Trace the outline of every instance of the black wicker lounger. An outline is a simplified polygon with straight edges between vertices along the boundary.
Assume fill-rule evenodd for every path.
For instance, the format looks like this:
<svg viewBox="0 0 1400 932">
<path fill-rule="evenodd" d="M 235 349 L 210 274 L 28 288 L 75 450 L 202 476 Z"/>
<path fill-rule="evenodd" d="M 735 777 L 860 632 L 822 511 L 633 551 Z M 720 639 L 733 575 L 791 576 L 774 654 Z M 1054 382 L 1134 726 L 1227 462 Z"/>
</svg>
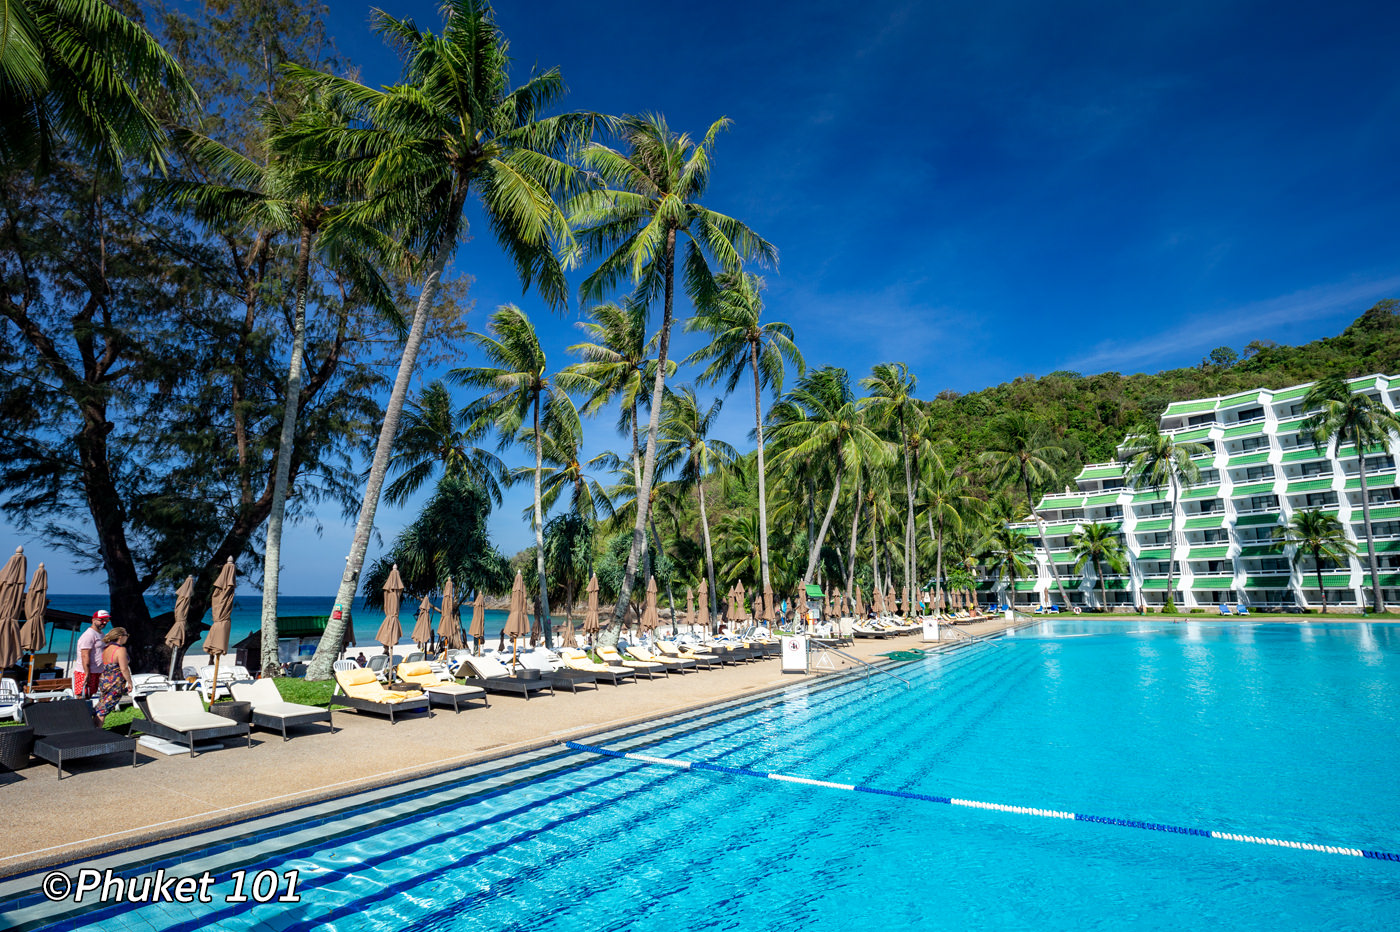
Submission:
<svg viewBox="0 0 1400 932">
<path fill-rule="evenodd" d="M 333 696 L 331 703 L 355 709 L 389 716 L 391 725 L 396 723 L 396 717 L 405 712 L 426 711 L 432 717 L 428 696 L 421 694 L 395 702 L 377 701 L 366 696 L 358 697 L 350 694 L 351 690 L 375 693 L 382 695 L 386 692 L 368 668 L 358 668 L 354 670 L 337 672 L 336 677 L 343 694 Z"/>
<path fill-rule="evenodd" d="M 543 677 L 523 678 L 508 674 L 502 675 L 482 675 L 487 669 L 496 674 L 496 668 L 506 669 L 502 664 L 489 658 L 467 658 L 454 674 L 462 678 L 465 685 L 476 686 L 491 692 L 519 695 L 528 700 L 533 693 L 547 691 L 554 695 L 554 681 Z"/>
<path fill-rule="evenodd" d="M 32 704 L 24 709 L 26 725 L 34 729 L 35 741 L 32 753 L 39 758 L 55 764 L 58 769 L 58 779 L 62 779 L 64 761 L 128 751 L 132 751 L 132 767 L 137 766 L 137 739 L 112 732 L 94 725 L 92 711 L 87 702 L 79 699 L 65 699 Z"/>
<path fill-rule="evenodd" d="M 145 719 L 133 721 L 133 727 L 142 733 L 188 745 L 190 758 L 196 756 L 194 746 L 196 741 L 242 736 L 247 738 L 247 747 L 251 748 L 251 728 L 249 724 L 235 721 L 206 711 L 198 694 L 193 691 L 171 691 L 138 697 L 136 701 Z"/>
<path fill-rule="evenodd" d="M 261 678 L 251 684 L 235 683 L 231 686 L 235 700 L 247 702 L 252 706 L 251 721 L 253 725 L 281 732 L 284 742 L 288 739 L 287 728 L 315 724 L 323 722 L 329 725 L 331 734 L 335 733 L 331 709 L 286 702 L 271 679 Z"/>
</svg>

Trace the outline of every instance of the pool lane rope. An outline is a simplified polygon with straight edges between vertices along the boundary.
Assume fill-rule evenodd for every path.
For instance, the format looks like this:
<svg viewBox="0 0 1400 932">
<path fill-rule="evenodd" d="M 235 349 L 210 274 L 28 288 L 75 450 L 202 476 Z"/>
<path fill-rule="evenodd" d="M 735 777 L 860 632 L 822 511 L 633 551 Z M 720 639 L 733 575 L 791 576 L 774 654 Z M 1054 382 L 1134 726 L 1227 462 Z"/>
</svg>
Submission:
<svg viewBox="0 0 1400 932">
<path fill-rule="evenodd" d="M 851 792 L 857 792 L 1046 818 L 1095 823 L 1177 834 L 1388 861 L 1400 862 L 1400 853 L 1310 843 L 1135 820 L 1091 815 L 1059 810 L 1011 805 L 841 783 L 698 761 L 688 761 L 617 751 L 567 740 L 563 745 L 573 750 L 613 758 L 689 771 L 702 771 L 806 785 Z"/>
</svg>

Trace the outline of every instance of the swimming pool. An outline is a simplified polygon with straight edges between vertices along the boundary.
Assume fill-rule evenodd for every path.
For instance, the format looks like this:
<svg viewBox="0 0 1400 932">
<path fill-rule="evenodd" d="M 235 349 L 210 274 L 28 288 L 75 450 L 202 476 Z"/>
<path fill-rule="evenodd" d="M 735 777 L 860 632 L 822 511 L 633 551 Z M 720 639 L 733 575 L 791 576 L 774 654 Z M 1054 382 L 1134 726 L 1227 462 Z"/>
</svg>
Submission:
<svg viewBox="0 0 1400 932">
<path fill-rule="evenodd" d="M 1012 928 L 1053 929 L 1377 929 L 1400 922 L 1400 863 L 991 811 L 632 762 L 555 747 L 323 806 L 113 858 L 122 875 L 163 867 L 168 874 L 215 873 L 213 904 L 103 907 L 66 915 L 27 896 L 0 902 L 0 927 L 138 929 L 436 930 L 777 929 L 849 930 Z M 1109 623 L 1056 619 L 979 646 L 889 668 L 909 682 L 882 675 L 808 681 L 691 716 L 589 738 L 604 747 L 851 784 L 1385 851 L 1400 851 L 1400 806 L 1393 783 L 1400 764 L 1400 626 L 1376 624 Z M 235 871 L 297 873 L 299 903 L 224 903 Z"/>
</svg>

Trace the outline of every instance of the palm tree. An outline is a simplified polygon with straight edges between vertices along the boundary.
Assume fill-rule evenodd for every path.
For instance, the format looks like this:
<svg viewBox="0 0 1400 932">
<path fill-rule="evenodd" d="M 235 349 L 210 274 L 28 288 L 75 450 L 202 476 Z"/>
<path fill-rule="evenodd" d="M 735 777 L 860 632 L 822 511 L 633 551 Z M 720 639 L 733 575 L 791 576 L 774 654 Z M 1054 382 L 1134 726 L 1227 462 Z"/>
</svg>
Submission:
<svg viewBox="0 0 1400 932">
<path fill-rule="evenodd" d="M 999 577 L 1007 581 L 1011 605 L 1015 606 L 1015 585 L 1017 578 L 1029 575 L 1033 556 L 1033 547 L 1027 537 L 1014 530 L 1007 525 L 1003 524 L 996 527 L 982 545 L 980 556 Z"/>
<path fill-rule="evenodd" d="M 944 595 L 943 585 L 945 536 L 949 531 L 958 532 L 963 530 L 967 518 L 980 514 L 982 501 L 971 493 L 966 476 L 945 466 L 940 458 L 930 457 L 926 462 L 925 474 L 920 484 L 917 503 L 929 525 L 930 536 L 935 542 L 936 551 L 935 586 L 935 600 Z"/>
<path fill-rule="evenodd" d="M 440 469 L 443 475 L 465 478 L 488 495 L 498 506 L 502 500 L 501 484 L 506 474 L 505 466 L 495 454 L 476 445 L 485 435 L 488 425 L 473 420 L 467 411 L 456 407 L 445 383 L 435 379 L 406 403 L 402 424 L 390 462 L 390 470 L 401 474 L 384 489 L 384 500 L 392 505 L 402 505 Z"/>
<path fill-rule="evenodd" d="M 1378 566 L 1374 546 L 1366 472 L 1366 447 L 1377 444 L 1388 444 L 1392 435 L 1400 434 L 1400 419 L 1380 402 L 1363 393 L 1354 393 L 1343 379 L 1334 377 L 1318 381 L 1305 395 L 1302 403 L 1305 410 L 1317 409 L 1302 424 L 1301 431 L 1313 441 L 1315 448 L 1320 451 L 1335 442 L 1337 458 L 1341 457 L 1343 443 L 1352 443 L 1357 460 L 1373 602 L 1377 613 L 1384 611 Z"/>
<path fill-rule="evenodd" d="M 747 273 L 722 276 L 722 289 L 713 302 L 698 309 L 697 315 L 687 322 L 686 331 L 707 334 L 710 342 L 685 359 L 688 365 L 707 364 L 699 379 L 702 384 L 716 384 L 724 380 L 726 394 L 733 392 L 746 371 L 751 372 L 754 386 L 754 413 L 757 444 L 758 499 L 763 587 L 771 588 L 768 549 L 768 524 L 762 406 L 762 391 L 766 387 L 781 396 L 786 363 L 792 364 L 800 377 L 805 373 L 805 362 L 795 343 L 792 328 L 783 322 L 761 323 L 763 278 Z"/>
<path fill-rule="evenodd" d="M 227 227 L 245 226 L 255 230 L 265 250 L 278 233 L 295 237 L 297 244 L 293 276 L 293 323 L 284 408 L 275 469 L 273 494 L 266 533 L 261 630 L 261 669 L 266 677 L 280 672 L 277 613 L 280 573 L 280 550 L 302 392 L 308 300 L 312 259 L 333 262 L 350 272 L 360 290 L 371 296 L 385 316 L 396 316 L 387 288 L 372 263 L 363 261 L 363 253 L 378 253 L 391 262 L 397 261 L 395 246 L 375 230 L 352 220 L 333 224 L 338 215 L 347 213 L 343 191 L 338 191 L 292 157 L 271 153 L 264 164 L 198 133 L 180 131 L 176 139 L 193 163 L 211 174 L 211 180 L 161 180 L 152 185 L 158 196 L 190 208 L 199 219 Z M 298 111 L 290 120 L 268 102 L 261 109 L 261 120 L 271 139 L 282 133 L 343 127 L 344 121 L 308 92 L 297 101 Z M 232 389 L 235 405 L 242 391 L 237 379 Z M 321 230 L 329 224 L 334 232 L 322 237 Z"/>
<path fill-rule="evenodd" d="M 550 410 L 539 436 L 543 465 L 541 473 L 542 507 L 546 514 L 553 510 L 560 498 L 567 494 L 569 499 L 569 514 L 577 515 L 593 531 L 600 516 L 607 517 L 613 513 L 612 501 L 601 483 L 585 471 L 606 462 L 607 456 L 595 457 L 587 462 L 583 462 L 583 441 L 581 421 L 569 395 L 559 394 Z M 532 430 L 525 433 L 525 442 L 534 443 L 536 437 Z M 530 473 L 528 468 L 516 473 Z"/>
<path fill-rule="evenodd" d="M 1344 566 L 1356 553 L 1356 549 L 1347 536 L 1344 527 L 1336 517 L 1320 509 L 1305 509 L 1294 513 L 1289 525 L 1275 528 L 1273 534 L 1274 538 L 1295 547 L 1294 564 L 1301 567 L 1305 556 L 1312 556 L 1317 585 L 1322 601 L 1322 614 L 1327 612 L 1327 592 L 1323 586 L 1322 567 L 1324 559 Z"/>
<path fill-rule="evenodd" d="M 547 360 L 532 322 L 517 306 L 503 305 L 491 316 L 487 334 L 473 332 L 467 336 L 485 356 L 489 365 L 451 369 L 448 376 L 464 385 L 482 389 L 487 393 L 468 407 L 474 420 L 493 422 L 505 444 L 527 442 L 533 447 L 535 463 L 533 471 L 533 525 L 536 541 L 535 555 L 539 610 L 547 647 L 553 646 L 545 564 L 543 504 L 541 487 L 543 468 L 542 413 L 552 424 L 567 423 L 570 413 L 577 419 L 571 402 L 566 401 L 566 390 L 579 384 L 579 378 L 563 372 L 552 380 L 547 374 Z"/>
<path fill-rule="evenodd" d="M 1064 455 L 1064 449 L 1049 442 L 1039 424 L 1021 412 L 1010 412 L 995 421 L 987 445 L 988 449 L 981 454 L 981 462 L 993 467 L 996 482 L 1018 481 L 1023 485 L 1030 515 L 1038 525 L 1040 542 L 1065 610 L 1070 609 L 1070 602 L 1064 590 L 1046 540 L 1044 522 L 1036 512 L 1033 485 L 1044 483 L 1054 476 L 1053 459 Z"/>
<path fill-rule="evenodd" d="M 1194 442 L 1180 442 L 1151 428 L 1146 428 L 1129 435 L 1120 450 L 1120 458 L 1126 463 L 1128 480 L 1136 488 L 1148 487 L 1155 489 L 1167 487 L 1171 505 L 1167 585 L 1164 612 L 1175 612 L 1173 585 L 1177 539 L 1177 506 L 1181 489 L 1199 480 L 1200 472 L 1192 457 L 1210 452 L 1204 445 Z"/>
<path fill-rule="evenodd" d="M 1107 612 L 1109 607 L 1103 563 L 1118 573 L 1122 573 L 1126 564 L 1124 551 L 1115 525 L 1093 522 L 1084 526 L 1070 537 L 1070 550 L 1076 561 L 1074 565 L 1075 571 L 1081 573 L 1087 564 L 1091 564 L 1100 583 L 1103 610 Z"/>
<path fill-rule="evenodd" d="M 835 367 L 822 367 L 803 377 L 795 390 L 774 408 L 773 443 L 782 450 L 774 460 L 780 464 L 806 457 L 823 457 L 831 467 L 832 491 L 819 531 L 809 542 L 809 557 L 801 585 L 810 583 L 839 499 L 843 478 L 856 464 L 883 465 L 888 457 L 887 446 L 868 425 L 852 392 L 846 370 Z"/>
<path fill-rule="evenodd" d="M 642 467 L 638 434 L 638 406 L 645 401 L 644 391 L 647 377 L 654 377 L 657 361 L 648 357 L 656 351 L 660 335 L 646 336 L 647 310 L 644 302 L 630 298 L 621 304 L 601 304 L 589 310 L 592 320 L 578 324 L 594 341 L 571 345 L 567 351 L 582 358 L 565 370 L 588 380 L 593 386 L 584 405 L 584 413 L 594 415 L 615 398 L 620 402 L 619 431 L 630 432 L 634 490 L 640 487 Z M 668 361 L 666 374 L 669 378 L 677 370 L 674 362 Z"/>
<path fill-rule="evenodd" d="M 145 28 L 100 0 L 7 0 L 0 23 L 0 158 L 8 165 L 35 162 L 42 170 L 49 161 L 56 143 L 67 141 L 81 151 L 93 152 L 111 169 L 131 158 L 143 159 L 161 168 L 167 139 L 161 113 L 180 115 L 197 104 L 196 95 L 180 67 Z"/>
<path fill-rule="evenodd" d="M 540 115 L 565 92 L 558 70 L 548 70 L 513 89 L 509 87 L 507 45 L 485 0 L 446 0 L 444 33 L 437 35 L 375 10 L 373 28 L 403 50 L 406 81 L 378 91 L 346 79 L 297 67 L 288 72 L 360 117 L 354 129 L 303 132 L 284 136 L 280 145 L 301 155 L 332 179 L 343 179 L 370 192 L 363 214 L 396 230 L 408 247 L 418 252 L 423 282 L 378 440 L 355 533 L 332 616 L 308 672 L 308 678 L 325 679 L 341 641 L 367 548 L 400 416 L 440 280 L 459 241 L 465 204 L 475 195 L 493 231 L 527 289 L 533 284 L 551 308 L 567 304 L 567 285 L 555 251 L 572 243 L 568 222 L 554 199 L 577 194 L 583 177 L 560 159 L 569 145 L 587 136 L 599 119 L 591 114 Z"/>
<path fill-rule="evenodd" d="M 715 121 L 698 144 L 685 134 L 673 133 L 660 115 L 625 117 L 618 130 L 626 152 L 595 143 L 585 147 L 578 158 L 582 166 L 600 176 L 607 189 L 586 191 L 572 201 L 571 221 L 577 225 L 580 248 L 570 255 L 575 260 L 601 255 L 601 264 L 581 285 L 582 298 L 596 300 L 626 280 L 637 286 L 637 298 L 647 305 L 660 296 L 663 302 L 645 457 L 638 487 L 639 508 L 633 530 L 633 540 L 612 620 L 601 638 L 604 645 L 614 642 L 619 633 L 644 547 L 650 492 L 654 477 L 657 436 L 667 366 L 675 286 L 677 249 L 681 238 L 687 238 L 683 277 L 686 290 L 696 307 L 708 303 L 716 288 L 707 254 L 727 272 L 736 272 L 744 260 L 776 261 L 776 250 L 741 222 L 698 204 L 709 182 L 711 153 L 716 135 L 730 124 L 726 118 Z"/>
<path fill-rule="evenodd" d="M 703 412 L 693 387 L 685 386 L 677 393 L 669 393 L 664 402 L 663 419 L 661 423 L 661 458 L 663 462 L 676 461 L 680 468 L 678 479 L 682 487 L 696 489 L 705 550 L 708 582 L 711 592 L 717 592 L 714 562 L 704 485 L 706 477 L 725 467 L 738 456 L 733 447 L 711 435 L 722 406 L 722 399 L 716 398 Z M 760 537 L 765 529 L 760 507 Z M 764 586 L 770 585 L 765 572 Z M 714 619 L 712 602 L 712 624 Z"/>
<path fill-rule="evenodd" d="M 915 491 L 913 477 L 910 422 L 913 416 L 914 399 L 913 394 L 917 384 L 916 378 L 909 372 L 907 365 L 902 363 L 879 363 L 872 368 L 872 374 L 860 381 L 861 387 L 871 394 L 863 402 L 868 410 L 875 414 L 880 423 L 896 428 L 903 459 L 907 506 L 905 529 L 905 557 L 904 576 L 906 592 L 915 586 L 914 567 Z"/>
</svg>

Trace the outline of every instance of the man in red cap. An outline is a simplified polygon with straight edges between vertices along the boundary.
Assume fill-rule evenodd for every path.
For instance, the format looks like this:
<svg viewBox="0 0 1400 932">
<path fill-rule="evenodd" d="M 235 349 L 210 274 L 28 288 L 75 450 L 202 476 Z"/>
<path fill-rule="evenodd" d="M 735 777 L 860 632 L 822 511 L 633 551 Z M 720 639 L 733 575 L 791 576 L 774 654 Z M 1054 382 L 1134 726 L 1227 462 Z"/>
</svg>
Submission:
<svg viewBox="0 0 1400 932">
<path fill-rule="evenodd" d="M 79 698 L 88 698 L 95 694 L 104 644 L 103 630 L 110 620 L 110 613 L 105 610 L 97 610 L 92 616 L 90 628 L 84 631 L 77 643 L 75 665 L 72 676 L 74 693 Z"/>
</svg>

